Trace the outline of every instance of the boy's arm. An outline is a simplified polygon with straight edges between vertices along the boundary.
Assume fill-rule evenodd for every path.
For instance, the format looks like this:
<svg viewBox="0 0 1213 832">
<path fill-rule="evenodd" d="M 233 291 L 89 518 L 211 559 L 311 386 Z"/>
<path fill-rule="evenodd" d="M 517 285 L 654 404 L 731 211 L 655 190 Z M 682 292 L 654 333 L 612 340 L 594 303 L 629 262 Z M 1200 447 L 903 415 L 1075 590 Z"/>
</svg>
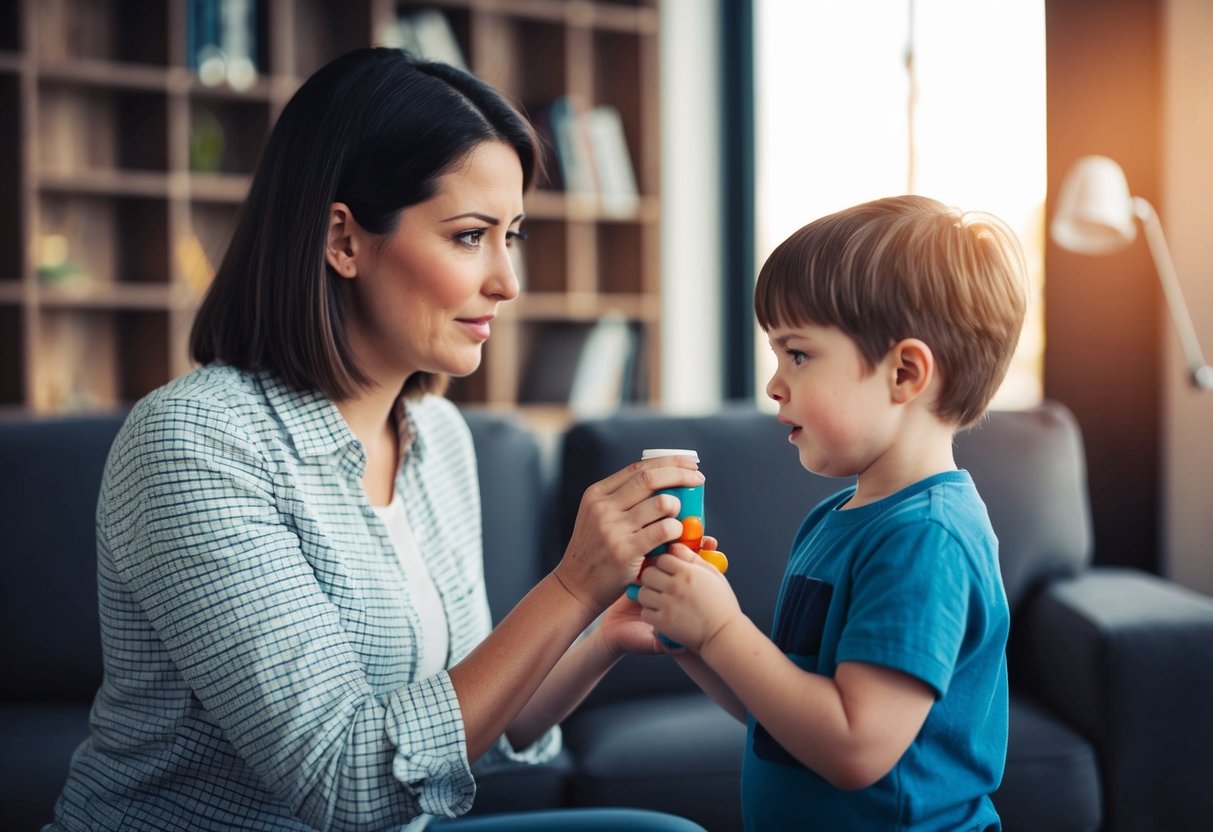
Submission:
<svg viewBox="0 0 1213 832">
<path fill-rule="evenodd" d="M 862 789 L 874 783 L 890 771 L 919 732 L 934 701 L 934 691 L 921 680 L 895 670 L 859 662 L 840 663 L 833 678 L 804 671 L 791 662 L 748 618 L 741 616 L 730 621 L 701 646 L 700 656 L 707 667 L 715 672 L 743 705 L 789 753 L 840 789 Z"/>
<path fill-rule="evenodd" d="M 833 678 L 801 670 L 742 613 L 726 580 L 707 564 L 699 565 L 689 552 L 662 556 L 641 575 L 644 587 L 639 596 L 647 622 L 700 657 L 705 667 L 727 686 L 738 701 L 792 755 L 839 788 L 860 789 L 877 781 L 892 768 L 918 733 L 934 700 L 934 692 L 926 683 L 898 671 L 864 663 L 843 662 Z"/>
<path fill-rule="evenodd" d="M 745 707 L 732 690 L 700 657 L 690 652 L 682 651 L 673 654 L 676 661 L 687 675 L 724 710 L 740 722 L 745 723 L 747 714 Z"/>
</svg>

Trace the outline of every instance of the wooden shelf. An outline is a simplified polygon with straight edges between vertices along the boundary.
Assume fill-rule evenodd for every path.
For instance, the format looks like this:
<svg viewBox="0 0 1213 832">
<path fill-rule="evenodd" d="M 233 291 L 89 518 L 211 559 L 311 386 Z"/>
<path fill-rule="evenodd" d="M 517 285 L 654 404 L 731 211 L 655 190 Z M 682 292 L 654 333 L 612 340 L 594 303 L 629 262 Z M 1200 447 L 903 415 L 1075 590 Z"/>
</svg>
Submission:
<svg viewBox="0 0 1213 832">
<path fill-rule="evenodd" d="M 445 17 L 470 67 L 534 117 L 554 99 L 566 99 L 584 111 L 604 104 L 618 111 L 639 191 L 634 202 L 610 205 L 595 193 L 572 193 L 542 184 L 526 196 L 528 240 L 517 248 L 522 297 L 504 308 L 479 372 L 454 384 L 451 397 L 465 407 L 515 408 L 538 426 L 559 426 L 569 413 L 558 391 L 544 393 L 554 401 L 524 401 L 550 337 L 581 339 L 605 317 L 623 320 L 636 337 L 633 397 L 651 401 L 658 390 L 660 174 L 657 62 L 659 0 L 257 0 L 255 43 L 258 76 L 247 84 L 205 84 L 190 67 L 186 29 L 190 0 L 142 4 L 136 21 L 126 0 L 14 0 L 0 33 L 0 211 L 16 219 L 0 229 L 0 408 L 43 412 L 123 407 L 191 366 L 185 350 L 192 317 L 230 238 L 232 226 L 274 119 L 300 83 L 322 64 L 351 49 L 381 42 L 397 19 L 435 9 Z"/>
</svg>

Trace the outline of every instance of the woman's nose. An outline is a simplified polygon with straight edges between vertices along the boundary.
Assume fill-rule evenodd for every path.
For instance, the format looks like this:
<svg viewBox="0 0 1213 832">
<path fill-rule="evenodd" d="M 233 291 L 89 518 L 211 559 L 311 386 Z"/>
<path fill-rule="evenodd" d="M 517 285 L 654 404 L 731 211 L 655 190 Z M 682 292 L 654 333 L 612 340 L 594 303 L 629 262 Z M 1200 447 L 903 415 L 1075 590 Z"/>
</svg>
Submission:
<svg viewBox="0 0 1213 832">
<path fill-rule="evenodd" d="M 485 293 L 501 301 L 508 301 L 517 297 L 520 290 L 519 282 L 514 267 L 511 250 L 503 245 L 494 261 L 491 274 L 485 284 Z"/>
</svg>

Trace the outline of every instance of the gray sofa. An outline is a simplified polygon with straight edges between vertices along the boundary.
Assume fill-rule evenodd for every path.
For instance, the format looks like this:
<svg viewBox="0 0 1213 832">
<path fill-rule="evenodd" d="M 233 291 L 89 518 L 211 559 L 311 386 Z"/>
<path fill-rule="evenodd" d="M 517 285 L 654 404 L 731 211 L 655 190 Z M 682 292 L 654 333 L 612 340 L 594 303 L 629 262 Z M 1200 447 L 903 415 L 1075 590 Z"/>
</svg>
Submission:
<svg viewBox="0 0 1213 832">
<path fill-rule="evenodd" d="M 1213 824 L 1213 600 L 1141 571 L 1094 566 L 1081 436 L 1068 410 L 1049 403 L 1030 412 L 993 413 L 982 426 L 958 437 L 955 452 L 986 498 L 1000 541 L 1004 578 L 1012 608 L 1010 742 L 1005 780 L 994 798 L 1008 830 L 1207 830 Z M 0 671 L 0 824 L 13 832 L 39 828 L 62 784 L 71 752 L 87 732 L 87 712 L 101 673 L 96 614 L 92 517 L 104 456 L 122 418 L 117 415 L 71 419 L 0 421 L 0 543 L 5 553 Z M 554 441 L 543 441 L 509 417 L 468 411 L 480 462 L 486 539 L 486 576 L 494 615 L 499 618 L 556 562 L 585 486 L 638 457 L 643 447 L 695 447 L 707 477 L 707 526 L 731 557 L 729 576 L 745 609 L 761 627 L 769 627 L 788 544 L 807 508 L 842 484 L 804 473 L 776 421 L 746 405 L 699 418 L 632 411 L 574 425 Z M 693 818 L 712 830 L 739 830 L 738 779 L 744 731 L 700 694 L 667 656 L 624 659 L 565 725 L 566 750 L 551 765 L 483 774 L 474 813 L 557 805 L 652 806 Z"/>
</svg>

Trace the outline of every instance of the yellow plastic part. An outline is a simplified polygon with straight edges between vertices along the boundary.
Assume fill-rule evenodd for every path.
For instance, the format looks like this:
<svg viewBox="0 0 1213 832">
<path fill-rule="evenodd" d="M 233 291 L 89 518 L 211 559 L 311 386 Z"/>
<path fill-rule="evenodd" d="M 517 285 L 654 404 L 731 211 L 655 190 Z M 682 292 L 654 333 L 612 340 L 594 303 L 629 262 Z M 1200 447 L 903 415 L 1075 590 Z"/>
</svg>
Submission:
<svg viewBox="0 0 1213 832">
<path fill-rule="evenodd" d="M 716 550 L 701 549 L 699 555 L 717 569 L 722 574 L 726 573 L 728 566 L 728 559 L 724 553 Z"/>
</svg>

